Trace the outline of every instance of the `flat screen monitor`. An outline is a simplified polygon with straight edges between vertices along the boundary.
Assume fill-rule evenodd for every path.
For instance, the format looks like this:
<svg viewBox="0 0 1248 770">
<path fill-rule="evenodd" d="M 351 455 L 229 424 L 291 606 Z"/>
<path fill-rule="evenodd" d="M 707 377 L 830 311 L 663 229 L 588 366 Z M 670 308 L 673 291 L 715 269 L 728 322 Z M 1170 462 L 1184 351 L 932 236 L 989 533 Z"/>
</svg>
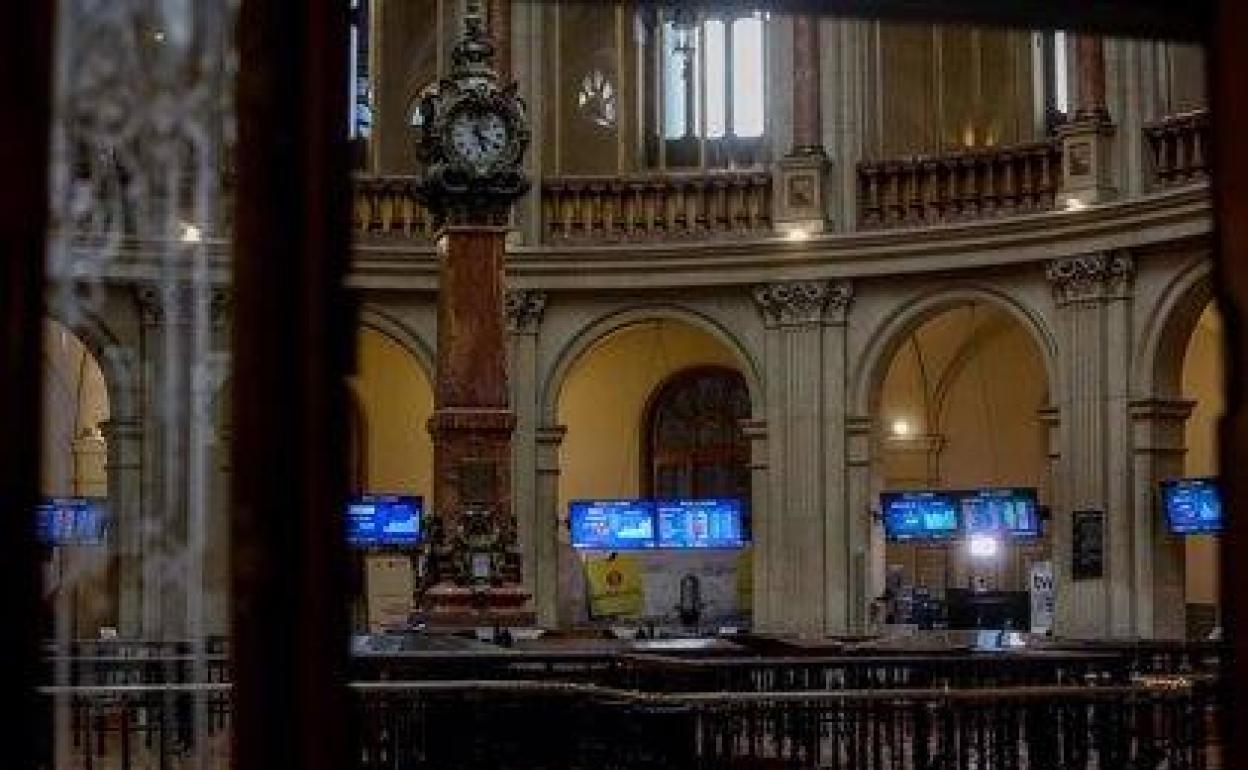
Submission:
<svg viewBox="0 0 1248 770">
<path fill-rule="evenodd" d="M 985 535 L 1007 536 L 1027 538 L 1040 536 L 1039 506 L 1036 489 L 1028 488 L 990 488 L 957 493 L 963 526 L 968 536 Z"/>
<path fill-rule="evenodd" d="M 1192 478 L 1166 481 L 1161 484 L 1163 508 L 1168 528 L 1173 534 L 1182 535 L 1210 534 L 1221 532 L 1223 527 L 1223 516 L 1220 492 L 1216 480 L 1211 478 Z"/>
<path fill-rule="evenodd" d="M 362 547 L 410 546 L 419 543 L 421 532 L 421 520 L 423 512 L 423 501 L 421 497 L 397 494 L 365 494 L 356 497 L 349 502 L 347 512 L 347 539 L 350 544 Z"/>
<path fill-rule="evenodd" d="M 957 502 L 951 493 L 940 491 L 908 491 L 884 493 L 880 498 L 886 539 L 897 542 L 931 540 L 946 540 L 956 538 L 958 534 Z"/>
<path fill-rule="evenodd" d="M 733 498 L 716 498 L 710 499 L 670 500 L 656 502 L 658 526 L 658 547 L 666 549 L 738 549 L 747 545 L 741 500 Z"/>
<path fill-rule="evenodd" d="M 105 500 L 98 498 L 71 497 L 45 499 L 38 507 L 36 517 L 37 538 L 43 543 L 52 546 L 81 545 L 101 545 L 105 543 L 108 521 Z"/>
<path fill-rule="evenodd" d="M 578 500 L 570 503 L 569 522 L 572 546 L 577 549 L 596 550 L 625 550 L 652 549 L 656 546 L 654 504 L 646 500 L 627 499 L 623 500 Z"/>
</svg>

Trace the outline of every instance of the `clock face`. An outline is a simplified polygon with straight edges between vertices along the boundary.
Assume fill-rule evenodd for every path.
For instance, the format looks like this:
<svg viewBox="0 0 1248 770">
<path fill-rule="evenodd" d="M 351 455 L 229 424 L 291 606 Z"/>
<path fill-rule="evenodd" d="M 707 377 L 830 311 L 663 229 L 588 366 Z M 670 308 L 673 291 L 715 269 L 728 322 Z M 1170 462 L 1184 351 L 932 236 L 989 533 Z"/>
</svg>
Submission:
<svg viewBox="0 0 1248 770">
<path fill-rule="evenodd" d="M 510 134 L 507 122 L 500 114 L 491 112 L 462 112 L 451 119 L 449 130 L 450 145 L 461 159 L 478 168 L 487 168 L 499 161 L 506 152 L 509 144 Z"/>
</svg>

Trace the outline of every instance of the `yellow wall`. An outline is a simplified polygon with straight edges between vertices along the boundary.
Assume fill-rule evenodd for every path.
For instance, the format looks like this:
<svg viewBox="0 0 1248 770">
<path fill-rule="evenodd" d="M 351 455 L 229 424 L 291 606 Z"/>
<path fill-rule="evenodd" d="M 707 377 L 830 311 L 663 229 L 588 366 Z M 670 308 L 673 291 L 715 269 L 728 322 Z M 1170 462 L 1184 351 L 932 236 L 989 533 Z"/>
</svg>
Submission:
<svg viewBox="0 0 1248 770">
<path fill-rule="evenodd" d="M 1183 396 L 1196 402 L 1186 428 L 1185 476 L 1208 476 L 1217 474 L 1217 421 L 1224 409 L 1222 349 L 1223 339 L 1221 322 L 1216 310 L 1210 307 L 1202 316 L 1189 343 L 1183 370 Z M 1212 536 L 1186 537 L 1187 563 L 1187 602 L 1192 603 L 1217 604 L 1217 539 Z"/>
<path fill-rule="evenodd" d="M 560 517 L 565 516 L 569 499 L 629 497 L 639 495 L 639 467 L 643 417 L 647 401 L 658 385 L 677 372 L 693 366 L 714 365 L 741 368 L 733 352 L 708 333 L 678 321 L 664 320 L 634 325 L 608 336 L 584 354 L 571 370 L 560 393 L 558 414 L 560 423 L 568 428 L 560 452 Z"/>
<path fill-rule="evenodd" d="M 107 496 L 105 444 L 99 432 L 99 426 L 109 418 L 109 400 L 102 371 L 95 358 L 72 332 L 57 322 L 45 321 L 44 411 L 44 453 L 41 475 L 42 493 L 49 496 Z"/>
<path fill-rule="evenodd" d="M 358 373 L 351 381 L 363 412 L 366 449 L 365 483 L 369 491 L 410 493 L 424 496 L 427 506 L 432 503 L 432 442 L 426 427 L 433 410 L 433 393 L 430 380 L 414 357 L 395 341 L 377 331 L 365 329 L 359 334 Z"/>
</svg>

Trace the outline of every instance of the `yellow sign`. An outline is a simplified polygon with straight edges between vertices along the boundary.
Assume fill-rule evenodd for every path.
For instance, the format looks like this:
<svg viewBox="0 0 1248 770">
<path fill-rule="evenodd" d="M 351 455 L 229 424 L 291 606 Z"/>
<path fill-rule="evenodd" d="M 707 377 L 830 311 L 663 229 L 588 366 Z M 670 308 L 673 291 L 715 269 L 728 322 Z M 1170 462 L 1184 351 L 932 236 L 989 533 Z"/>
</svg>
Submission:
<svg viewBox="0 0 1248 770">
<path fill-rule="evenodd" d="M 642 614 L 644 605 L 644 590 L 639 562 L 632 557 L 625 555 L 616 555 L 612 557 L 589 559 L 585 565 L 591 617 L 639 618 Z"/>
</svg>

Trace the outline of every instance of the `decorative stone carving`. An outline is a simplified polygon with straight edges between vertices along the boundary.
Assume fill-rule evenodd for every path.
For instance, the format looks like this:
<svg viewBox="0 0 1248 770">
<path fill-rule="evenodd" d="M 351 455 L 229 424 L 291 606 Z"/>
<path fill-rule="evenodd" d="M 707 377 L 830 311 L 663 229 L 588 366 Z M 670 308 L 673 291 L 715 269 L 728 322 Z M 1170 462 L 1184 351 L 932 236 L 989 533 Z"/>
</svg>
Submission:
<svg viewBox="0 0 1248 770">
<path fill-rule="evenodd" d="M 165 325 L 191 325 L 197 321 L 196 302 L 204 302 L 203 317 L 213 329 L 222 329 L 229 315 L 232 300 L 228 291 L 220 287 L 196 287 L 188 284 L 176 285 L 141 284 L 136 287 L 135 296 L 143 325 L 149 327 Z"/>
<path fill-rule="evenodd" d="M 848 282 L 808 281 L 796 281 L 763 285 L 755 288 L 754 298 L 769 325 L 790 326 L 794 325 L 817 324 L 824 320 L 825 312 L 842 320 L 852 298 L 852 286 Z"/>
<path fill-rule="evenodd" d="M 1097 301 L 1121 294 L 1129 289 L 1134 273 L 1134 260 L 1125 252 L 1091 254 L 1061 258 L 1050 262 L 1046 270 L 1046 276 L 1053 287 L 1056 299 L 1059 305 L 1075 302 Z"/>
<path fill-rule="evenodd" d="M 506 292 L 504 300 L 505 304 L 504 310 L 509 333 L 530 334 L 536 334 L 541 322 L 547 302 L 547 296 L 545 292 L 534 290 L 512 290 Z"/>
</svg>

